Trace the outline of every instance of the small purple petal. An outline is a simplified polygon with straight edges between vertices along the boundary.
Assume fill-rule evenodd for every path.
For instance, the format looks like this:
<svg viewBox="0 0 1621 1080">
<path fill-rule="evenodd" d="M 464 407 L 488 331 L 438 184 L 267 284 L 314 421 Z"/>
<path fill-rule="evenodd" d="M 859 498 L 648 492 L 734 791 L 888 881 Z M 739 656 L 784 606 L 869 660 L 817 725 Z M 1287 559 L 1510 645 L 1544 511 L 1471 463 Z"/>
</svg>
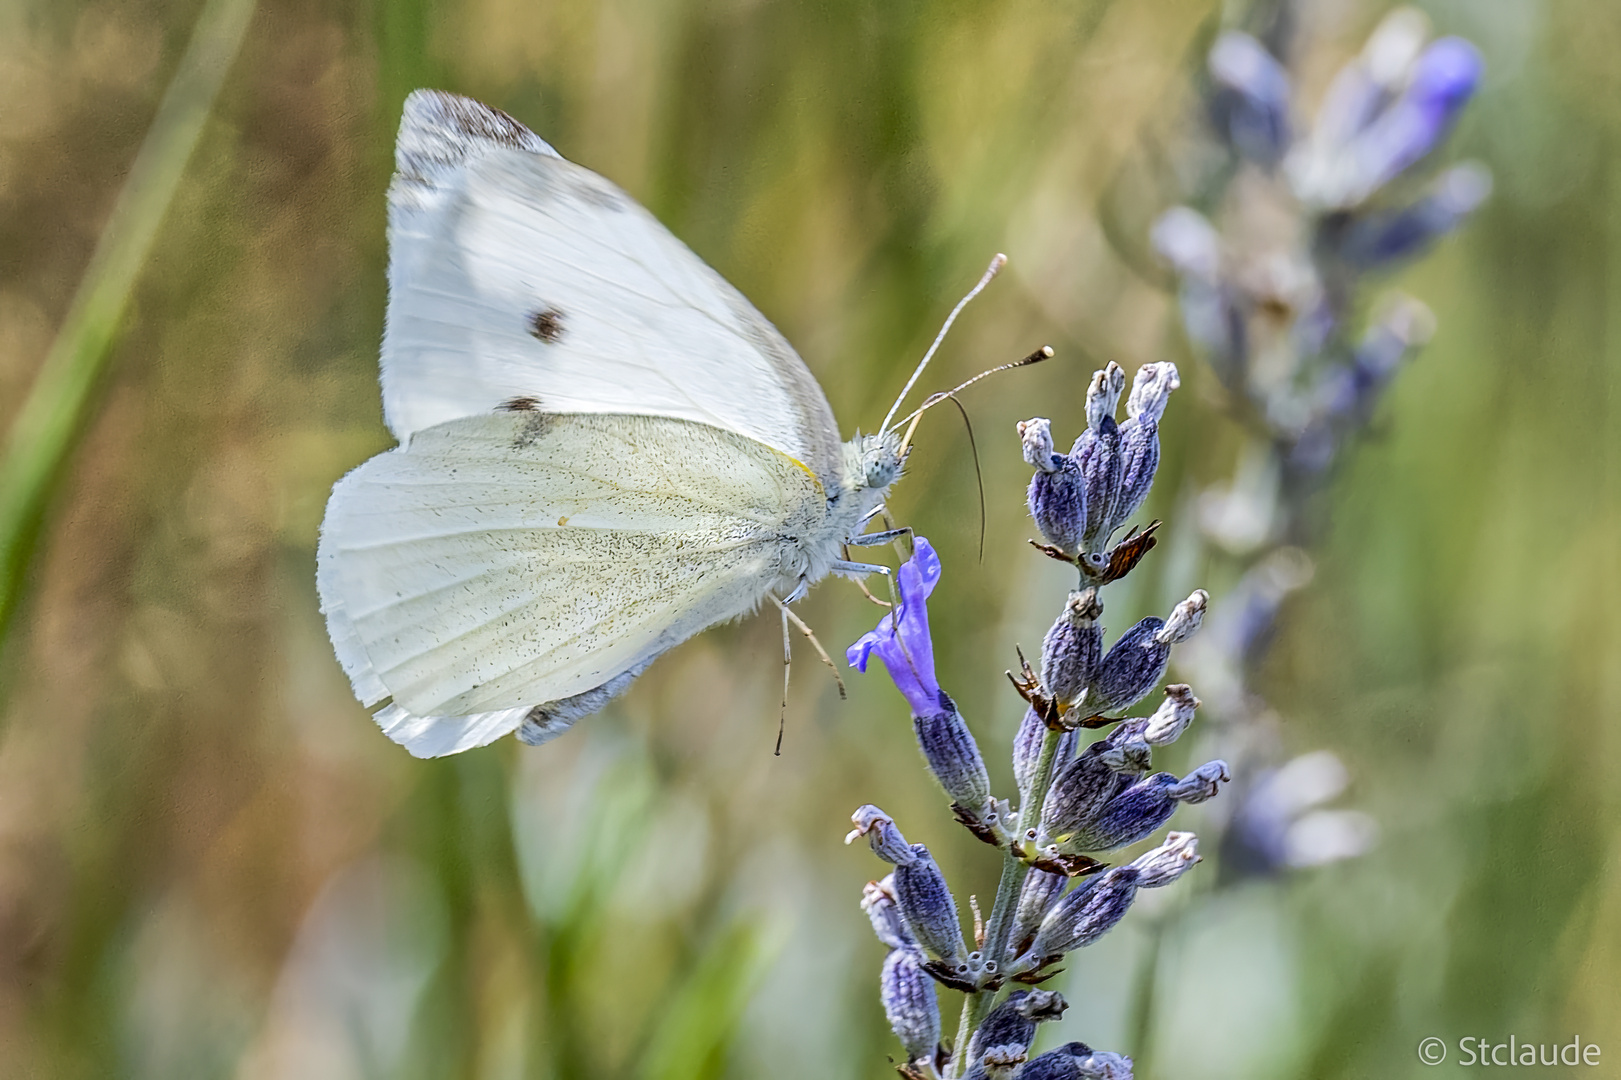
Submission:
<svg viewBox="0 0 1621 1080">
<path fill-rule="evenodd" d="M 876 654 L 911 707 L 914 716 L 928 716 L 940 712 L 940 689 L 936 679 L 926 600 L 940 579 L 942 567 L 937 554 L 925 538 L 915 537 L 913 555 L 898 571 L 897 584 L 900 600 L 899 610 L 883 616 L 877 627 L 857 640 L 847 651 L 847 659 L 851 666 L 865 673 L 870 655 Z"/>
</svg>

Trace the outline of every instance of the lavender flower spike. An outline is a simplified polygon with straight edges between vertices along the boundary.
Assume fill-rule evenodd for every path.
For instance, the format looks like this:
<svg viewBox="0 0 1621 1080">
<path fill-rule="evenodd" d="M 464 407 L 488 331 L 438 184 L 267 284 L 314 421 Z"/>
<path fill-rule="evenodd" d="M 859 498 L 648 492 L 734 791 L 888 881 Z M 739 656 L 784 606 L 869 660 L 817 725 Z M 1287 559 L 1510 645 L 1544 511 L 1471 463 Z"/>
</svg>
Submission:
<svg viewBox="0 0 1621 1080">
<path fill-rule="evenodd" d="M 882 618 L 875 629 L 864 635 L 847 649 L 847 661 L 863 673 L 873 652 L 882 661 L 896 686 L 907 700 L 914 716 L 927 716 L 941 712 L 940 688 L 936 679 L 926 600 L 940 579 L 942 568 L 938 556 L 926 538 L 919 536 L 914 539 L 914 554 L 897 572 L 897 587 L 900 598 L 899 607 Z"/>
</svg>

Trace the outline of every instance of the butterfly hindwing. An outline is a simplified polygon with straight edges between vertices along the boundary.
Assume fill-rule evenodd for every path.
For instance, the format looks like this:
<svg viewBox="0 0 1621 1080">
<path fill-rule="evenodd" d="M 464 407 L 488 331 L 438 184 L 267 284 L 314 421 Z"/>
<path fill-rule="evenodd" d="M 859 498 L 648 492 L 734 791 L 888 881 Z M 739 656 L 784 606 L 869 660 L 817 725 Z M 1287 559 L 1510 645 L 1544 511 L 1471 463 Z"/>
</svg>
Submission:
<svg viewBox="0 0 1621 1080">
<path fill-rule="evenodd" d="M 592 691 L 706 627 L 752 610 L 770 589 L 800 572 L 792 537 L 816 530 L 823 512 L 819 486 L 797 463 L 757 442 L 704 425 L 653 417 L 506 412 L 453 421 L 415 434 L 409 444 L 378 456 L 351 472 L 333 491 L 320 541 L 318 585 L 340 659 L 364 704 L 375 705 L 388 698 L 409 717 L 457 717 L 499 713 Z M 515 728 L 522 713 L 498 721 Z"/>
</svg>

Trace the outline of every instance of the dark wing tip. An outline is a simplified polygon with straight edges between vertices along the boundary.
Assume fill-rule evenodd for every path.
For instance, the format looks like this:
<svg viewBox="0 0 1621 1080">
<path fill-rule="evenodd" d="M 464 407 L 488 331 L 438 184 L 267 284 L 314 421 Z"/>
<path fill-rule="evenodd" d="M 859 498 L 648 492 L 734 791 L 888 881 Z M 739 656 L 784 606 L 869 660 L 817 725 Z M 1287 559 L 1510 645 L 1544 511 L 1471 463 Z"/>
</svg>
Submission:
<svg viewBox="0 0 1621 1080">
<path fill-rule="evenodd" d="M 549 144 L 508 114 L 466 97 L 432 89 L 418 89 L 406 98 L 396 146 L 396 168 L 401 180 L 432 185 L 437 173 L 465 162 L 475 152 L 491 146 L 510 148 L 553 157 L 560 156 Z"/>
</svg>

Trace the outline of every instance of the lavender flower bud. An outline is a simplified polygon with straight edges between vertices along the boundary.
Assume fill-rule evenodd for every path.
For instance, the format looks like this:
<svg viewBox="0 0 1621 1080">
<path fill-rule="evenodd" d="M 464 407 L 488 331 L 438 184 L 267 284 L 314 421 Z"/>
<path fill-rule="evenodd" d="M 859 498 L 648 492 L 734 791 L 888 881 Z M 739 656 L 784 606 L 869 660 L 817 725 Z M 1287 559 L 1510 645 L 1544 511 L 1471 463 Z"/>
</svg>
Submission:
<svg viewBox="0 0 1621 1080">
<path fill-rule="evenodd" d="M 896 948 L 888 955 L 881 970 L 880 995 L 887 1019 L 905 1051 L 909 1062 L 933 1059 L 940 1040 L 940 1019 L 934 981 L 923 969 L 921 955 L 911 948 Z"/>
<path fill-rule="evenodd" d="M 1217 759 L 1204 764 L 1168 790 L 1171 797 L 1190 804 L 1200 803 L 1214 797 L 1219 791 L 1220 784 L 1231 781 L 1230 770 L 1225 761 Z"/>
<path fill-rule="evenodd" d="M 987 1014 L 969 1042 L 968 1061 L 983 1064 L 987 1056 L 994 1056 L 998 1064 L 1022 1063 L 1035 1036 L 1037 1023 L 1059 1019 L 1068 1007 L 1064 998 L 1056 992 L 1038 990 L 1014 992 Z"/>
<path fill-rule="evenodd" d="M 966 952 L 956 905 L 942 874 L 925 845 L 912 845 L 913 862 L 898 865 L 893 874 L 893 886 L 898 906 L 910 934 L 930 957 L 950 962 L 960 960 Z"/>
<path fill-rule="evenodd" d="M 1104 415 L 1096 428 L 1089 426 L 1074 443 L 1070 456 L 1080 471 L 1084 484 L 1084 508 L 1086 513 L 1082 548 L 1088 551 L 1099 550 L 1104 544 L 1115 523 L 1125 463 L 1121 454 L 1119 425 L 1112 416 Z"/>
<path fill-rule="evenodd" d="M 1083 1080 L 1133 1080 L 1133 1060 L 1129 1057 L 1109 1052 L 1096 1051 L 1079 1061 L 1079 1077 Z"/>
<path fill-rule="evenodd" d="M 1103 760 L 1109 746 L 1103 743 L 1094 743 L 1060 771 L 1048 791 L 1042 807 L 1041 830 L 1049 842 L 1063 843 L 1075 834 L 1087 828 L 1104 810 L 1123 787 L 1121 776 Z"/>
<path fill-rule="evenodd" d="M 1175 645 L 1186 641 L 1200 628 L 1208 602 L 1208 593 L 1200 588 L 1175 607 L 1170 617 L 1155 635 L 1155 641 L 1167 645 Z"/>
<path fill-rule="evenodd" d="M 1069 880 L 1066 875 L 1033 869 L 1026 876 L 1015 911 L 1009 943 L 1010 951 L 1017 955 L 1033 935 L 1052 906 L 1062 894 Z"/>
<path fill-rule="evenodd" d="M 1138 888 L 1155 888 L 1164 886 L 1176 880 L 1200 860 L 1197 850 L 1197 837 L 1191 832 L 1170 832 L 1160 846 L 1144 854 L 1128 865 L 1139 872 Z"/>
<path fill-rule="evenodd" d="M 1103 610 L 1094 587 L 1070 593 L 1064 609 L 1044 638 L 1041 665 L 1041 678 L 1044 689 L 1054 700 L 1072 702 L 1085 690 L 1098 668 L 1101 657 L 1103 629 L 1097 622 Z"/>
<path fill-rule="evenodd" d="M 1101 762 L 1112 771 L 1119 774 L 1139 775 L 1148 771 L 1152 766 L 1151 747 L 1139 738 L 1117 742 L 1111 739 L 1107 742 L 1106 747 L 1098 756 Z"/>
<path fill-rule="evenodd" d="M 1034 771 L 1048 730 L 1044 721 L 1033 707 L 1028 707 L 1022 719 L 1014 740 L 1012 762 L 1016 782 L 1021 792 L 1026 791 Z"/>
<path fill-rule="evenodd" d="M 890 817 L 874 805 L 868 804 L 859 808 L 851 817 L 855 828 L 845 836 L 845 843 L 849 844 L 859 837 L 867 837 L 874 853 L 887 862 L 900 866 L 908 865 L 915 860 L 912 847 L 908 845 Z"/>
<path fill-rule="evenodd" d="M 1289 109 L 1291 94 L 1290 81 L 1281 64 L 1253 36 L 1230 30 L 1219 36 L 1208 58 L 1208 66 L 1216 91 L 1212 105 L 1215 122 L 1240 156 L 1270 167 L 1281 159 L 1290 139 Z"/>
<path fill-rule="evenodd" d="M 1138 887 L 1139 872 L 1132 867 L 1118 867 L 1101 875 L 1085 879 L 1053 907 L 1041 925 L 1030 951 L 1037 958 L 1051 959 L 1092 943 L 1117 924 L 1131 904 Z"/>
<path fill-rule="evenodd" d="M 1148 693 L 1163 675 L 1168 662 L 1170 646 L 1157 638 L 1167 623 L 1149 615 L 1120 636 L 1104 657 L 1082 703 L 1085 712 L 1095 715 L 1129 707 Z"/>
<path fill-rule="evenodd" d="M 1091 1048 L 1084 1043 L 1072 1042 L 1029 1060 L 1020 1074 L 1020 1080 L 1076 1080 L 1080 1076 L 1078 1062 L 1091 1054 Z"/>
<path fill-rule="evenodd" d="M 1142 778 L 1117 794 L 1091 823 L 1075 832 L 1062 846 L 1069 852 L 1095 852 L 1111 850 L 1146 838 L 1169 820 L 1177 802 L 1201 802 L 1213 796 L 1221 783 L 1231 779 L 1226 764 L 1218 760 L 1208 763 L 1181 780 L 1168 773 L 1158 773 Z"/>
<path fill-rule="evenodd" d="M 1095 1051 L 1082 1042 L 1072 1042 L 1030 1060 L 1018 1075 L 1020 1080 L 1132 1080 L 1133 1059 L 1114 1053 Z"/>
<path fill-rule="evenodd" d="M 877 937 L 885 945 L 892 949 L 914 948 L 916 944 L 907 929 L 898 908 L 893 888 L 893 874 L 879 881 L 867 883 L 863 890 L 862 909 L 868 916 Z"/>
<path fill-rule="evenodd" d="M 1100 430 L 1104 418 L 1113 419 L 1125 386 L 1125 372 L 1118 364 L 1111 361 L 1104 368 L 1095 372 L 1088 387 L 1086 399 L 1086 412 L 1088 428 L 1094 431 Z"/>
<path fill-rule="evenodd" d="M 1060 466 L 1055 459 L 1061 456 L 1054 453 L 1054 445 L 1051 434 L 1050 420 L 1042 417 L 1019 422 L 1016 427 L 1021 439 L 1024 460 L 1039 472 L 1051 473 Z"/>
<path fill-rule="evenodd" d="M 929 716 L 914 716 L 914 728 L 919 746 L 931 770 L 954 804 L 972 812 L 979 812 L 991 798 L 990 782 L 985 764 L 975 741 L 950 698 L 942 692 L 939 699 L 943 710 Z"/>
<path fill-rule="evenodd" d="M 1168 745 L 1180 737 L 1190 725 L 1201 702 L 1193 694 L 1188 684 L 1172 684 L 1164 687 L 1165 699 L 1149 720 L 1143 734 L 1144 741 L 1151 745 Z"/>
<path fill-rule="evenodd" d="M 1085 481 L 1079 466 L 1069 456 L 1054 454 L 1049 421 L 1036 418 L 1018 424 L 1025 458 L 1036 470 L 1028 487 L 1027 500 L 1031 515 L 1042 535 L 1052 544 L 1068 555 L 1075 555 L 1082 545 L 1086 520 Z"/>
<path fill-rule="evenodd" d="M 1145 416 L 1157 421 L 1162 417 L 1167 406 L 1170 394 L 1180 387 L 1180 378 L 1175 364 L 1170 362 L 1156 362 L 1142 365 L 1135 374 L 1132 389 L 1126 405 L 1128 417 L 1139 419 Z"/>
<path fill-rule="evenodd" d="M 1152 487 L 1160 456 L 1158 424 L 1168 402 L 1169 395 L 1181 384 L 1174 363 L 1164 362 L 1143 365 L 1138 370 L 1127 405 L 1128 419 L 1119 429 L 1119 448 L 1122 464 L 1119 494 L 1112 513 L 1112 520 L 1103 524 L 1106 532 L 1125 522 L 1140 508 Z"/>
</svg>

